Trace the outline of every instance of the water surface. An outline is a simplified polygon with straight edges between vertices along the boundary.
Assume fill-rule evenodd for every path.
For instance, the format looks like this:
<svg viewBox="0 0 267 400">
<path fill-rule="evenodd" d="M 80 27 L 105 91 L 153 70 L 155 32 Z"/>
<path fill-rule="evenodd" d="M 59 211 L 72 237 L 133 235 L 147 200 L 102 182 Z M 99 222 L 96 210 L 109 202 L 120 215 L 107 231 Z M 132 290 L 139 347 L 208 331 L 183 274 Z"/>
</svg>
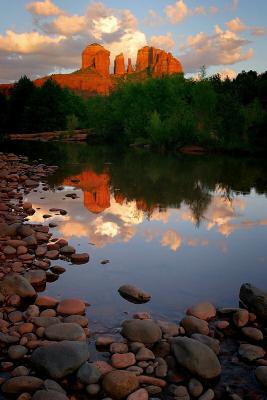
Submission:
<svg viewBox="0 0 267 400">
<path fill-rule="evenodd" d="M 96 147 L 80 144 L 34 143 L 18 144 L 16 151 L 58 166 L 58 171 L 48 179 L 49 189 L 44 191 L 42 185 L 26 197 L 37 211 L 29 220 L 33 222 L 44 222 L 43 215 L 48 214 L 51 207 L 61 207 L 69 212 L 66 216 L 53 215 L 46 223 L 53 221 L 58 222 L 58 227 L 52 230 L 55 237 L 64 237 L 80 252 L 90 253 L 90 263 L 80 266 L 75 266 L 62 261 L 55 261 L 52 265 L 62 265 L 68 269 L 57 281 L 47 286 L 46 293 L 62 298 L 79 296 L 91 304 L 88 311 L 91 328 L 97 330 L 116 327 L 125 316 L 136 311 L 150 311 L 155 318 L 177 321 L 187 307 L 196 301 L 208 300 L 219 306 L 237 306 L 240 284 L 248 282 L 267 290 L 267 161 L 250 158 L 225 157 L 220 155 L 210 156 L 163 155 L 142 151 Z M 153 299 L 145 305 L 132 304 L 121 298 L 117 292 L 119 286 L 126 283 L 137 285 L 151 293 Z M 74 199 L 64 196 L 75 191 L 78 197 Z M 110 260 L 108 264 L 100 264 L 104 260 Z M 64 190 L 57 190 L 62 185 Z"/>
</svg>

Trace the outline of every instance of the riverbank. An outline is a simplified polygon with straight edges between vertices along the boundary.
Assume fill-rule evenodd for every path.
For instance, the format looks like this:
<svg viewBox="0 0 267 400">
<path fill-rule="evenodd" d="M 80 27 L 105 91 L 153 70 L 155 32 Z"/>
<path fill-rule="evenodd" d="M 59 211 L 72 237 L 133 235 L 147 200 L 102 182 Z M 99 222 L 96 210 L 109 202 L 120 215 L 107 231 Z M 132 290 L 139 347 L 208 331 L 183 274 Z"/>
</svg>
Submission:
<svg viewBox="0 0 267 400">
<path fill-rule="evenodd" d="M 88 254 L 77 254 L 66 240 L 53 237 L 53 221 L 48 228 L 42 224 L 27 224 L 27 218 L 35 212 L 30 203 L 23 200 L 25 195 L 39 186 L 39 181 L 45 182 L 47 177 L 55 171 L 56 167 L 30 162 L 24 157 L 18 157 L 12 154 L 0 154 L 0 200 L 1 236 L 0 243 L 1 281 L 0 285 L 1 299 L 0 341 L 2 349 L 1 369 L 3 374 L 1 388 L 5 396 L 22 399 L 79 399 L 91 397 L 120 399 L 129 396 L 130 400 L 165 397 L 183 400 L 191 398 L 210 399 L 240 398 L 255 399 L 265 398 L 263 387 L 256 379 L 266 386 L 266 341 L 264 305 L 266 305 L 266 294 L 261 294 L 260 303 L 258 293 L 244 285 L 240 296 L 255 314 L 241 308 L 217 309 L 209 303 L 195 305 L 187 310 L 187 315 L 179 322 L 161 321 L 144 312 L 137 313 L 127 322 L 122 322 L 122 330 L 118 333 L 91 337 L 91 356 L 88 351 L 90 328 L 85 312 L 87 304 L 80 299 L 56 298 L 39 295 L 45 284 L 60 278 L 60 274 L 65 272 L 64 268 L 52 264 L 58 259 L 74 263 L 88 262 Z M 52 207 L 48 212 L 64 214 L 69 210 Z M 141 293 L 138 288 L 131 293 L 132 300 Z M 105 351 L 95 353 L 95 349 Z"/>
</svg>

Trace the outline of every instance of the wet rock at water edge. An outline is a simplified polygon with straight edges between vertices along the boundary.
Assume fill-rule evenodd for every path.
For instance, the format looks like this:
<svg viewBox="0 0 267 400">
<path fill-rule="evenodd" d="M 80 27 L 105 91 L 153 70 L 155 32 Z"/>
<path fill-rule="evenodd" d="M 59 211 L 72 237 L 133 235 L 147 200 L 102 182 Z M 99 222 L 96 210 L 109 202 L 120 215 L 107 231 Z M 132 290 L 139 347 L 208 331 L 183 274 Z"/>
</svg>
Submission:
<svg viewBox="0 0 267 400">
<path fill-rule="evenodd" d="M 211 303 L 207 302 L 201 302 L 203 303 L 199 303 L 195 304 L 188 309 L 187 311 L 187 315 L 189 315 L 193 316 L 202 320 L 208 320 L 216 316 L 216 309 Z"/>
<path fill-rule="evenodd" d="M 267 319 L 267 292 L 264 291 L 248 283 L 246 283 L 241 286 L 239 296 L 242 302 L 253 312 L 259 317 L 265 320 Z"/>
<path fill-rule="evenodd" d="M 190 336 L 191 335 L 195 333 L 203 334 L 204 335 L 208 335 L 209 333 L 209 326 L 207 322 L 193 316 L 186 316 L 181 320 L 181 324 L 182 326 L 185 330 L 186 334 Z"/>
<path fill-rule="evenodd" d="M 144 303 L 148 302 L 151 298 L 151 295 L 143 290 L 132 285 L 122 285 L 118 290 L 118 291 L 122 297 L 131 302 L 138 303 Z"/>
<path fill-rule="evenodd" d="M 86 338 L 84 331 L 81 326 L 75 323 L 57 323 L 59 324 L 54 324 L 49 326 L 46 328 L 44 333 L 46 337 L 50 340 L 60 341 L 64 340 L 73 341 L 84 341 Z"/>
<path fill-rule="evenodd" d="M 67 341 L 60 342 L 36 349 L 33 353 L 31 359 L 31 363 L 33 367 L 48 374 L 51 378 L 56 379 L 60 379 L 74 372 L 85 362 L 89 359 L 89 352 L 87 343 L 83 342 Z"/>
<path fill-rule="evenodd" d="M 181 367 L 185 368 L 192 373 L 204 379 L 212 379 L 220 375 L 221 371 L 221 367 L 218 359 L 213 351 L 206 345 L 196 340 L 185 337 L 177 338 L 171 340 L 172 347 L 176 360 Z"/>
<path fill-rule="evenodd" d="M 2 281 L 0 283 L 0 292 L 4 295 L 10 295 L 15 294 L 23 298 L 28 297 L 33 297 L 37 294 L 36 293 L 34 289 L 27 279 L 20 275 L 16 273 L 11 273 L 7 275 L 6 275 Z"/>
<path fill-rule="evenodd" d="M 75 254 L 71 254 L 71 262 L 74 264 L 84 264 L 88 262 L 90 257 L 88 253 L 73 253 Z"/>
<path fill-rule="evenodd" d="M 69 315 L 73 315 L 75 314 L 80 315 L 84 314 L 85 310 L 85 304 L 82 300 L 73 298 L 75 299 L 65 299 L 59 302 L 58 306 L 57 307 L 57 312 L 60 314 Z"/>
<path fill-rule="evenodd" d="M 162 336 L 161 330 L 155 322 L 151 320 L 138 320 L 132 319 L 134 320 L 127 320 L 122 323 L 122 335 L 126 337 L 129 340 L 133 342 L 140 342 L 146 344 L 153 344 L 160 340 Z"/>
</svg>

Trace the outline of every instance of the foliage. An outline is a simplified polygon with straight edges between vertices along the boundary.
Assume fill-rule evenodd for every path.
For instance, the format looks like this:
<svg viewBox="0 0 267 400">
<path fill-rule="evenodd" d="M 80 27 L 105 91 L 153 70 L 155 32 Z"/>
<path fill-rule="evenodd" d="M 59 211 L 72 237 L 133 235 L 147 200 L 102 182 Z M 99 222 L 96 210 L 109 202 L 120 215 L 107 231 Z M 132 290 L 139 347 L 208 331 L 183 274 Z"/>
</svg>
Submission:
<svg viewBox="0 0 267 400">
<path fill-rule="evenodd" d="M 23 77 L 17 82 L 8 98 L 0 94 L 0 132 L 38 132 L 56 130 L 73 130 L 79 128 L 89 128 L 98 141 L 142 145 L 146 144 L 165 149 L 173 149 L 186 145 L 201 145 L 212 149 L 241 150 L 264 150 L 267 146 L 267 72 L 259 75 L 254 71 L 240 73 L 233 81 L 221 79 L 219 75 L 215 75 L 210 78 L 206 78 L 206 70 L 203 66 L 197 80 L 187 79 L 181 74 L 156 78 L 149 77 L 144 80 L 133 79 L 119 82 L 115 89 L 107 96 L 95 96 L 85 99 L 66 89 L 62 89 L 53 80 L 47 80 L 42 87 L 36 87 L 27 77 Z"/>
</svg>

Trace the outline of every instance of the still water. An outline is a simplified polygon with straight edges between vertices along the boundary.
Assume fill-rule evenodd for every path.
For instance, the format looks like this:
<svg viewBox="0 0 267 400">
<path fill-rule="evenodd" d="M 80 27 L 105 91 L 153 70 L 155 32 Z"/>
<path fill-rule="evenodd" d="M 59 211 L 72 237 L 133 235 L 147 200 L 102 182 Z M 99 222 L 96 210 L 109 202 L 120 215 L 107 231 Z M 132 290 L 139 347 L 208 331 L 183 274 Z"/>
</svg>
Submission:
<svg viewBox="0 0 267 400">
<path fill-rule="evenodd" d="M 57 281 L 47 286 L 46 293 L 58 297 L 80 297 L 89 302 L 88 315 L 92 330 L 98 331 L 117 327 L 126 314 L 138 311 L 150 311 L 153 317 L 177 321 L 187 307 L 198 300 L 208 300 L 219 306 L 237 306 L 239 289 L 242 283 L 249 282 L 267 290 L 267 162 L 263 160 L 220 156 L 160 155 L 138 150 L 113 149 L 105 147 L 94 147 L 82 144 L 26 143 L 17 145 L 16 151 L 58 166 L 58 171 L 48 179 L 49 189 L 44 191 L 41 186 L 25 198 L 32 202 L 36 212 L 30 219 L 33 223 L 44 222 L 43 214 L 54 215 L 44 223 L 56 222 L 59 226 L 51 230 L 55 237 L 63 237 L 80 252 L 89 252 L 90 262 L 77 267 L 62 261 L 55 261 L 52 265 L 63 265 L 67 270 Z M 126 283 L 133 284 L 151 293 L 152 300 L 144 305 L 132 304 L 121 298 L 117 291 L 120 286 Z M 61 207 L 69 212 L 65 217 L 48 212 L 51 207 Z M 75 200 L 64 195 L 74 192 L 79 196 Z M 104 260 L 109 260 L 108 264 L 100 264 Z M 62 185 L 64 190 L 57 190 Z"/>
</svg>

